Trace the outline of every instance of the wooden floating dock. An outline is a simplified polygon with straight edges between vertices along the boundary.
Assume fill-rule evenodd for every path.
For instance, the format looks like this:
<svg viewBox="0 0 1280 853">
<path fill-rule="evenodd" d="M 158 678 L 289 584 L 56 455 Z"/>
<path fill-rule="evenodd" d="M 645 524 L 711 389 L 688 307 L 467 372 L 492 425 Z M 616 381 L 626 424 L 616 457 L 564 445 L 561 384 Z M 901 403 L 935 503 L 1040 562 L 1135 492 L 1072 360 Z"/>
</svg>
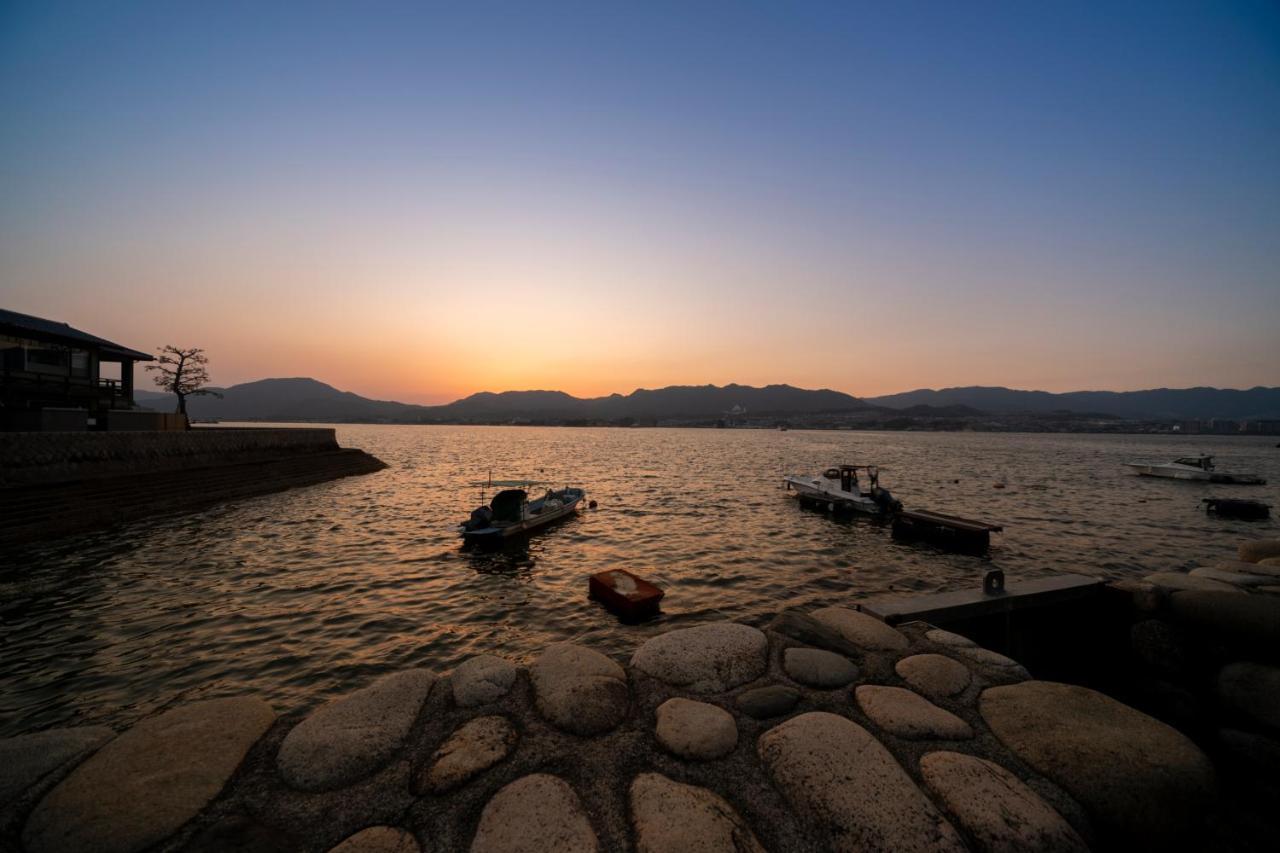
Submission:
<svg viewBox="0 0 1280 853">
<path fill-rule="evenodd" d="M 936 625 L 949 625 L 958 621 L 1009 613 L 1037 607 L 1056 606 L 1089 598 L 1102 590 L 1104 581 L 1084 575 L 1065 574 L 1014 583 L 998 591 L 964 590 L 926 595 L 882 596 L 860 603 L 859 609 L 891 625 L 913 621 L 926 621 Z"/>
<path fill-rule="evenodd" d="M 655 585 L 623 569 L 616 569 L 593 574 L 589 580 L 589 595 L 603 604 L 612 612 L 627 621 L 638 621 L 656 615 L 665 592 Z"/>
<path fill-rule="evenodd" d="M 990 546 L 990 532 L 1000 532 L 1004 529 L 1001 525 L 925 510 L 901 510 L 894 518 L 892 532 L 897 538 L 925 540 L 944 547 L 968 551 L 982 551 Z"/>
</svg>

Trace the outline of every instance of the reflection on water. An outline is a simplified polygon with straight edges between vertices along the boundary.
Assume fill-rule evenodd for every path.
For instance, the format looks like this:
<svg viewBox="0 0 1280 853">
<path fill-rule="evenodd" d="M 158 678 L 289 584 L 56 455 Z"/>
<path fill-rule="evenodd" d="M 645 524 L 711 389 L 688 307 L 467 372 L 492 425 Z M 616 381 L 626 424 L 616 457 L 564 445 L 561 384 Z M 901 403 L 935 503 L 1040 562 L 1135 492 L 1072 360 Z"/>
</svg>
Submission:
<svg viewBox="0 0 1280 853">
<path fill-rule="evenodd" d="M 1243 536 L 1276 535 L 1277 521 L 1253 523 L 1207 517 L 1199 502 L 1205 495 L 1252 496 L 1280 506 L 1280 453 L 1271 439 L 771 431 L 341 426 L 340 442 L 369 450 L 391 465 L 389 470 L 57 542 L 4 557 L 0 578 L 0 735 L 70 723 L 125 723 L 172 701 L 255 690 L 287 711 L 360 686 L 381 672 L 414 665 L 446 670 L 481 649 L 524 660 L 552 640 L 576 639 L 623 658 L 646 636 L 671 626 L 724 617 L 759 623 L 785 604 L 833 603 L 889 591 L 928 591 L 976 586 L 987 566 L 1001 567 L 1011 580 L 1064 570 L 1115 577 L 1188 566 L 1225 556 Z M 885 525 L 801 509 L 781 487 L 782 474 L 818 471 L 840 462 L 881 463 L 884 484 L 909 507 L 947 511 L 1005 524 L 988 557 L 962 556 L 894 541 Z M 585 487 L 599 505 L 529 538 L 494 550 L 462 550 L 455 529 L 480 500 L 474 483 L 492 470 L 495 477 L 528 477 Z M 643 625 L 625 626 L 586 595 L 589 573 L 624 567 L 666 588 L 661 617 Z M 1163 461 L 1199 451 L 1217 454 L 1220 468 L 1265 476 L 1267 487 L 1210 486 L 1134 477 L 1119 464 L 1135 458 Z"/>
</svg>

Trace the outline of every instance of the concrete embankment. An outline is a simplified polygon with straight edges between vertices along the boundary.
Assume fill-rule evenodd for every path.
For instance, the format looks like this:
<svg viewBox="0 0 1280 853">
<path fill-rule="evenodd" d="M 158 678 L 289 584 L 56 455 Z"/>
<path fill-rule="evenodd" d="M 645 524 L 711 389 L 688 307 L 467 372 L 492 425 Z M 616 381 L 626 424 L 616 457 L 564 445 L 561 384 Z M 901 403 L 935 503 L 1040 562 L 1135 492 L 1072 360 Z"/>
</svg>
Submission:
<svg viewBox="0 0 1280 853">
<path fill-rule="evenodd" d="M 261 850 L 344 851 L 701 850 L 705 851 L 1194 849 L 1210 840 L 1240 850 L 1274 835 L 1273 796 L 1280 708 L 1280 646 L 1262 645 L 1280 614 L 1280 597 L 1261 591 L 1216 594 L 1220 599 L 1183 599 L 1184 592 L 1146 583 L 1112 589 L 1134 626 L 1152 619 L 1187 626 L 1186 642 L 1214 644 L 1216 711 L 1233 732 L 1225 739 L 1185 732 L 1087 686 L 1035 679 L 1022 665 L 959 634 L 919 621 L 892 627 L 849 605 L 781 613 L 763 628 L 725 622 L 672 630 L 640 644 L 626 665 L 579 644 L 554 643 L 524 667 L 488 654 L 472 658 L 447 675 L 417 668 L 391 674 L 309 713 L 281 715 L 253 696 L 212 699 L 166 710 L 120 733 L 101 728 L 53 730 L 0 741 L 0 844 L 36 853 L 79 850 Z M 1228 757 L 1241 744 L 1251 756 L 1248 767 Z"/>
<path fill-rule="evenodd" d="M 217 503 L 380 470 L 386 465 L 362 450 L 339 447 L 332 428 L 237 429 L 205 428 L 182 432 L 87 433 L 0 433 L 0 547 L 93 529 L 165 513 L 188 511 Z"/>
</svg>

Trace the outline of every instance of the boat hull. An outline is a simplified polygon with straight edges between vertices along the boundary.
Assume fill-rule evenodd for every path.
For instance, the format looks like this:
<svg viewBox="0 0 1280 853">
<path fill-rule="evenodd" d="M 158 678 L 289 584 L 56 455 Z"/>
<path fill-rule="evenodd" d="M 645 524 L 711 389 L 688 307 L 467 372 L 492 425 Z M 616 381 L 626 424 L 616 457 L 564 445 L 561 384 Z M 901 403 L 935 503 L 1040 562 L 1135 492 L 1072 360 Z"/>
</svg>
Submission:
<svg viewBox="0 0 1280 853">
<path fill-rule="evenodd" d="M 1141 476 L 1144 476 L 1219 484 L 1250 485 L 1264 485 L 1267 480 L 1255 476 L 1227 474 L 1174 465 L 1147 465 L 1135 463 L 1126 463 L 1126 466 Z"/>
<path fill-rule="evenodd" d="M 1210 472 L 1188 467 L 1180 467 L 1168 465 L 1147 465 L 1127 462 L 1126 466 L 1140 475 L 1144 476 L 1207 482 L 1211 480 L 1212 476 Z"/>
<path fill-rule="evenodd" d="M 812 504 L 834 511 L 855 512 L 870 515 L 883 515 L 883 508 L 875 501 L 864 495 L 857 495 L 826 485 L 816 478 L 809 478 L 793 476 L 788 476 L 783 479 L 788 487 L 802 503 Z"/>
</svg>

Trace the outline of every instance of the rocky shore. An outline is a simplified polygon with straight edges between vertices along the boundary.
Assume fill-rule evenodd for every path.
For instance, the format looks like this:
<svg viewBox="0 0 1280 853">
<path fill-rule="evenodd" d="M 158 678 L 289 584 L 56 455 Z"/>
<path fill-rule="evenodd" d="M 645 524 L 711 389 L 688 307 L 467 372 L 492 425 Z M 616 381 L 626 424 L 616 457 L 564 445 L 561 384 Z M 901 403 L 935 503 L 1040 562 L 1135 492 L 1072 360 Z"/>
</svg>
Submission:
<svg viewBox="0 0 1280 853">
<path fill-rule="evenodd" d="M 1280 539 L 1240 546 L 1240 576 L 1276 577 L 1278 584 L 1186 575 L 1248 592 L 1183 588 L 1151 581 L 1127 585 L 1137 624 L 1155 621 L 1186 632 L 1190 623 L 1221 636 L 1220 653 L 1251 647 L 1257 655 L 1226 662 L 1212 684 L 1236 742 L 1255 756 L 1251 770 L 1224 759 L 1218 746 L 1088 687 L 1037 680 L 1014 660 L 923 622 L 891 627 L 849 606 L 781 612 L 763 629 L 726 622 L 673 630 L 641 644 L 625 665 L 582 645 L 554 643 L 525 666 L 482 654 L 444 675 L 421 669 L 393 673 L 307 714 L 282 714 L 251 695 L 207 700 L 163 711 L 120 733 L 103 728 L 54 729 L 0 741 L 0 849 L 41 853 L 64 851 L 421 851 L 1067 850 L 1176 847 L 1247 837 L 1234 822 L 1276 820 L 1269 814 L 1246 815 L 1224 794 L 1279 766 L 1280 644 L 1257 646 L 1280 627 Z M 1160 628 L 1134 632 L 1134 649 Z"/>
</svg>

